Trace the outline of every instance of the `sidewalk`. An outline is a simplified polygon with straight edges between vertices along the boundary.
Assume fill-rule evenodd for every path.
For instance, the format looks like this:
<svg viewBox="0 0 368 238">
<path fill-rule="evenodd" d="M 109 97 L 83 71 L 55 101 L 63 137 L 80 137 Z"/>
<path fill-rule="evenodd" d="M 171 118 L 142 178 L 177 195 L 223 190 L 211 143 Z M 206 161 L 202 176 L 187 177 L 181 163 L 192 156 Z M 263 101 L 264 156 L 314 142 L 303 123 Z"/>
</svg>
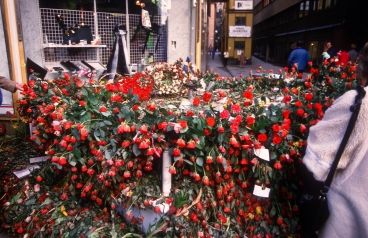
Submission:
<svg viewBox="0 0 368 238">
<path fill-rule="evenodd" d="M 220 53 L 217 53 L 213 60 L 210 56 L 208 59 L 207 65 L 207 69 L 209 70 L 213 69 L 213 71 L 218 73 L 223 77 L 237 77 L 241 74 L 245 75 L 249 75 L 251 69 L 254 74 L 260 65 L 264 71 L 265 69 L 267 72 L 272 69 L 275 73 L 277 73 L 279 69 L 284 69 L 282 67 L 271 64 L 263 61 L 253 56 L 252 57 L 251 59 L 252 63 L 251 65 L 245 65 L 243 69 L 238 65 L 230 64 L 228 63 L 227 67 L 225 68 L 222 61 Z"/>
</svg>

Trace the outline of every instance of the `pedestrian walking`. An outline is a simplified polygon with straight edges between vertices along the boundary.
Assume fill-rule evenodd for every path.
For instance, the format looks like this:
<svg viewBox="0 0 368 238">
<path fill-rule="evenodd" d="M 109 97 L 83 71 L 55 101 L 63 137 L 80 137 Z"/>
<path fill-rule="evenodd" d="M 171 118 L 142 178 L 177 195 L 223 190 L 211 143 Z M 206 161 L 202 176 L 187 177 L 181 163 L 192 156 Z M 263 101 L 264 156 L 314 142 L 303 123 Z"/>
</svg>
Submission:
<svg viewBox="0 0 368 238">
<path fill-rule="evenodd" d="M 216 51 L 216 49 L 214 47 L 212 50 L 212 59 L 214 59 Z"/>
<path fill-rule="evenodd" d="M 292 51 L 289 56 L 288 60 L 288 64 L 292 66 L 297 65 L 297 69 L 299 73 L 303 73 L 307 66 L 310 59 L 309 56 L 308 52 L 304 49 L 302 47 L 302 42 L 300 41 L 298 41 L 296 45 L 297 48 Z"/>
<path fill-rule="evenodd" d="M 224 53 L 224 67 L 227 67 L 227 62 L 229 57 L 229 53 L 230 52 L 226 51 Z"/>
<path fill-rule="evenodd" d="M 245 58 L 244 53 L 243 55 L 243 51 L 239 56 L 240 67 L 243 68 L 244 68 Z"/>
<path fill-rule="evenodd" d="M 358 51 L 356 49 L 356 45 L 357 44 L 353 43 L 351 45 L 351 50 L 349 51 L 348 52 L 350 56 L 349 61 L 352 61 L 350 62 L 355 63 L 358 55 Z"/>
</svg>

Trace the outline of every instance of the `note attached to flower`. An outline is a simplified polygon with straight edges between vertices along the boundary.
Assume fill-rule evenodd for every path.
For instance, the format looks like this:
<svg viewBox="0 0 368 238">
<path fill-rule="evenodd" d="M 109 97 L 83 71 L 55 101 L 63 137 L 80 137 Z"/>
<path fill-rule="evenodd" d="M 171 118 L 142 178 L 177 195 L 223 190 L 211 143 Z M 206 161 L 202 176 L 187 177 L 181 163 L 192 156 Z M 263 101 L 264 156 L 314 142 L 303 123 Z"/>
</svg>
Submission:
<svg viewBox="0 0 368 238">
<path fill-rule="evenodd" d="M 260 148 L 262 149 L 254 149 L 254 154 L 260 158 L 266 161 L 270 161 L 269 154 L 269 150 L 264 148 Z"/>
<path fill-rule="evenodd" d="M 266 187 L 258 186 L 260 185 L 255 185 L 254 189 L 253 194 L 260 197 L 269 197 L 269 194 L 271 189 Z"/>
</svg>

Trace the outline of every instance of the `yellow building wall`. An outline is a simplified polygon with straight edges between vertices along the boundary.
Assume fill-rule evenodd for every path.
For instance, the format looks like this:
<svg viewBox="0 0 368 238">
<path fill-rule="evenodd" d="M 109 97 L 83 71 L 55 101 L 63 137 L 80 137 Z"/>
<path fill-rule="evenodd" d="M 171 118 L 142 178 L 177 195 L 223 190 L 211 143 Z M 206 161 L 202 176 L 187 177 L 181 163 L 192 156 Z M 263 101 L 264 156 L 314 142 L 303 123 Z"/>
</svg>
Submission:
<svg viewBox="0 0 368 238">
<path fill-rule="evenodd" d="M 251 56 L 252 43 L 252 39 L 251 37 L 243 38 L 236 37 L 236 38 L 232 37 L 228 37 L 227 40 L 227 49 L 229 53 L 229 57 L 232 58 L 238 58 L 237 51 L 234 47 L 234 42 L 237 41 L 243 41 L 245 42 L 244 49 L 242 49 L 246 58 L 250 58 Z M 228 15 L 228 26 L 234 26 L 235 24 L 235 18 L 238 17 L 245 17 L 246 19 L 246 26 L 254 27 L 253 26 L 253 13 L 247 13 L 241 12 L 237 13 L 233 12 L 229 12 Z M 235 0 L 234 2 L 230 0 L 230 6 L 234 5 Z M 229 28 L 226 29 L 227 35 L 228 35 Z"/>
</svg>

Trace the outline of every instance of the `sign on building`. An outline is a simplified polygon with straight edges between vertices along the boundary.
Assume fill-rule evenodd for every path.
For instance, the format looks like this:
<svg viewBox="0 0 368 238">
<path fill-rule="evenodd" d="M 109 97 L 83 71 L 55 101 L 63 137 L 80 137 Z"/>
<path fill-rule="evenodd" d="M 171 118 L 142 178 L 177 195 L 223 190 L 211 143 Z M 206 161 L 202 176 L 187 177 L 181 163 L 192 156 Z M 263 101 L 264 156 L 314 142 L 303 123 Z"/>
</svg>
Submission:
<svg viewBox="0 0 368 238">
<path fill-rule="evenodd" d="M 235 9 L 238 10 L 252 10 L 253 8 L 253 0 L 235 0 Z"/>
<path fill-rule="evenodd" d="M 251 27 L 249 26 L 229 26 L 229 37 L 250 37 L 251 35 Z"/>
</svg>

